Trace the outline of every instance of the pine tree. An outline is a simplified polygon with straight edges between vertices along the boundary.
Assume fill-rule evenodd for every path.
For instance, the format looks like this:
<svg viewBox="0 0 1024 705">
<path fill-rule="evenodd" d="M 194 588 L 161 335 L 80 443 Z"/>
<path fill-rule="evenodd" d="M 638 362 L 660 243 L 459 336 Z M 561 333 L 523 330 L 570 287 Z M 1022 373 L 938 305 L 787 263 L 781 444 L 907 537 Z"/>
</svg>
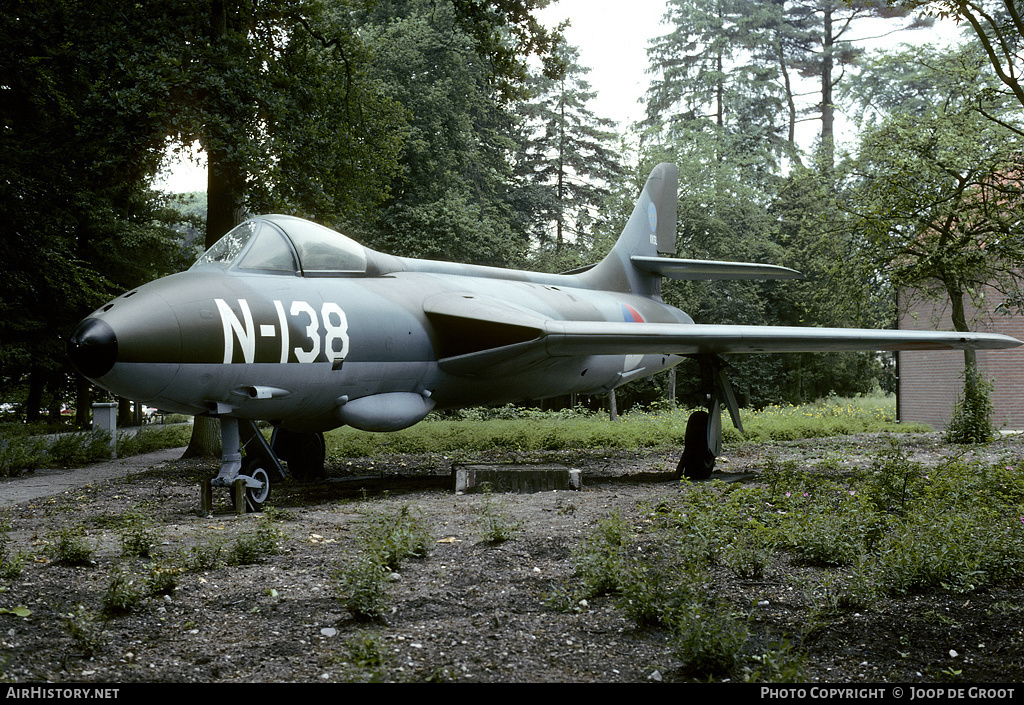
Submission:
<svg viewBox="0 0 1024 705">
<path fill-rule="evenodd" d="M 564 69 L 557 78 L 535 77 L 531 85 L 531 99 L 519 108 L 525 119 L 524 136 L 516 172 L 522 186 L 539 205 L 533 227 L 533 239 L 542 252 L 553 252 L 558 259 L 566 248 L 574 248 L 578 254 L 590 250 L 594 214 L 608 194 L 607 185 L 623 174 L 617 151 L 611 146 L 616 138 L 613 121 L 596 116 L 586 105 L 595 95 L 585 77 L 590 70 L 579 65 L 578 49 L 562 44 L 554 54 Z"/>
</svg>

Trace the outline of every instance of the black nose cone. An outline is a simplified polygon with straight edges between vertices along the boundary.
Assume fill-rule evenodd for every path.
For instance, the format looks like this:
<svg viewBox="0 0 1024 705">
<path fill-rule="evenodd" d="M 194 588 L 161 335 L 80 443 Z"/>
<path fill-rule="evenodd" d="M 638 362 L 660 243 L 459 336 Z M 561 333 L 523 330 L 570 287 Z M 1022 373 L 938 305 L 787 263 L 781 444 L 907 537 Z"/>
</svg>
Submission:
<svg viewBox="0 0 1024 705">
<path fill-rule="evenodd" d="M 93 379 L 100 378 L 111 370 L 117 359 L 117 338 L 112 328 L 104 321 L 92 317 L 81 322 L 71 337 L 68 352 L 72 364 L 83 376 Z"/>
</svg>

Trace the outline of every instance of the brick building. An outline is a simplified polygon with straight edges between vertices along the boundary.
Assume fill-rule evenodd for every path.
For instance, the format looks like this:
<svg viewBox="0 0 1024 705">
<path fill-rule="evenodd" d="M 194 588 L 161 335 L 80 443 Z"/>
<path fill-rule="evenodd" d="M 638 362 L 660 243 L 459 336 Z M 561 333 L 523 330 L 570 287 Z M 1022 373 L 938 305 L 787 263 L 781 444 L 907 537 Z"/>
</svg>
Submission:
<svg viewBox="0 0 1024 705">
<path fill-rule="evenodd" d="M 963 386 L 964 357 L 962 353 L 939 351 L 897 352 L 897 416 L 900 420 L 928 423 L 938 430 L 944 430 L 950 420 L 952 409 Z M 1007 350 L 978 351 L 977 360 L 980 373 L 994 382 L 993 399 L 993 421 L 998 429 L 1024 430 L 1024 347 Z M 971 328 L 977 331 L 1000 333 L 1024 340 L 1024 315 L 1004 315 L 995 311 L 1004 298 L 997 290 L 985 289 L 985 309 L 979 310 L 969 300 L 965 302 L 967 319 Z M 952 330 L 949 301 L 918 301 L 902 295 L 898 306 L 899 313 L 898 328 L 910 330 Z"/>
</svg>

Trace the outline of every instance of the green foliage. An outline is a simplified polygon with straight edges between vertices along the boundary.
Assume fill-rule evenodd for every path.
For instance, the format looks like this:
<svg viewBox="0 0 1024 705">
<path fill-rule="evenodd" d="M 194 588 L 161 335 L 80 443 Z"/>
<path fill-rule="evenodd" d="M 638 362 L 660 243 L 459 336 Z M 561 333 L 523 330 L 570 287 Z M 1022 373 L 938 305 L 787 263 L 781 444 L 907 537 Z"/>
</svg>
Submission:
<svg viewBox="0 0 1024 705">
<path fill-rule="evenodd" d="M 91 463 L 109 459 L 111 455 L 110 435 L 102 431 L 63 433 L 50 437 L 27 435 L 22 430 L 5 426 L 0 433 L 0 476 L 14 476 L 44 467 L 80 467 Z M 118 433 L 117 451 L 119 458 L 169 448 L 181 447 L 187 444 L 190 430 L 188 425 L 176 424 L 167 426 L 144 428 L 135 433 L 123 432 Z"/>
<path fill-rule="evenodd" d="M 12 554 L 9 546 L 10 540 L 8 534 L 11 527 L 10 521 L 5 518 L 0 519 L 0 580 L 7 580 L 15 578 L 19 576 L 27 559 L 26 555 L 20 552 Z"/>
<path fill-rule="evenodd" d="M 373 621 L 383 617 L 391 601 L 386 588 L 392 574 L 406 558 L 425 558 L 434 541 L 422 518 L 413 515 L 408 506 L 404 505 L 396 510 L 375 511 L 369 514 L 359 526 L 357 554 L 344 562 L 334 573 L 339 598 L 356 619 Z"/>
<path fill-rule="evenodd" d="M 763 653 L 751 655 L 749 664 L 743 667 L 743 682 L 788 683 L 805 683 L 809 680 L 805 670 L 806 658 L 787 638 L 769 645 Z"/>
<path fill-rule="evenodd" d="M 104 616 L 109 617 L 124 616 L 134 611 L 141 603 L 144 598 L 144 586 L 133 573 L 119 567 L 113 570 L 109 576 L 107 585 L 101 600 L 101 609 Z"/>
<path fill-rule="evenodd" d="M 260 520 L 255 530 L 239 535 L 231 545 L 225 558 L 228 565 L 236 566 L 260 563 L 268 557 L 275 555 L 279 552 L 279 543 L 285 536 L 281 529 L 270 519 L 265 518 Z"/>
<path fill-rule="evenodd" d="M 99 652 L 103 644 L 103 631 L 96 614 L 83 605 L 77 604 L 72 612 L 62 615 L 63 625 L 84 658 L 91 659 Z"/>
<path fill-rule="evenodd" d="M 384 680 L 387 671 L 390 667 L 391 661 L 388 644 L 381 636 L 370 632 L 361 631 L 344 642 L 342 651 L 337 657 L 342 663 L 350 667 L 352 674 L 344 680 L 352 682 L 379 682 Z"/>
<path fill-rule="evenodd" d="M 191 546 L 184 552 L 183 561 L 188 570 L 197 571 L 214 569 L 220 566 L 224 559 L 225 550 L 223 542 L 219 540 L 215 540 Z"/>
<path fill-rule="evenodd" d="M 398 510 L 375 512 L 369 515 L 360 527 L 360 539 L 364 549 L 372 553 L 379 565 L 395 571 L 406 558 L 425 558 L 433 544 L 433 538 L 422 518 L 411 511 L 408 505 L 402 505 Z"/>
<path fill-rule="evenodd" d="M 984 377 L 973 366 L 965 369 L 963 390 L 959 395 L 944 435 L 946 442 L 964 445 L 973 444 L 982 444 L 990 442 L 997 436 L 992 422 L 993 406 L 991 395 L 994 386 L 992 381 Z"/>
<path fill-rule="evenodd" d="M 390 605 L 390 597 L 387 591 L 389 571 L 377 561 L 374 555 L 363 554 L 347 561 L 339 567 L 335 574 L 337 592 L 342 603 L 355 619 L 366 621 L 373 621 L 382 619 Z"/>
<path fill-rule="evenodd" d="M 149 558 L 153 556 L 160 539 L 159 533 L 140 509 L 134 509 L 125 516 L 125 521 L 120 533 L 122 552 L 125 557 Z"/>
<path fill-rule="evenodd" d="M 349 428 L 340 428 L 325 434 L 328 458 L 368 457 L 391 453 L 442 453 L 459 457 L 496 448 L 505 448 L 521 451 L 545 451 L 574 449 L 678 447 L 683 442 L 689 410 L 637 411 L 621 415 L 617 422 L 610 421 L 607 416 L 580 409 L 548 412 L 506 406 L 496 409 L 471 409 L 458 412 L 454 418 L 435 415 L 411 428 L 389 434 L 369 434 Z M 894 403 L 889 397 L 872 396 L 853 399 L 828 399 L 802 406 L 771 406 L 755 412 L 744 412 L 744 437 L 725 420 L 723 427 L 726 442 L 777 440 L 824 437 L 865 432 L 919 432 L 928 428 L 917 424 L 896 424 Z"/>
<path fill-rule="evenodd" d="M 47 448 L 47 461 L 55 467 L 76 467 L 110 458 L 112 454 L 110 434 L 104 431 L 92 431 L 79 433 L 63 434 L 56 437 Z"/>
<path fill-rule="evenodd" d="M 511 540 L 521 528 L 520 524 L 509 517 L 506 509 L 494 497 L 489 487 L 485 487 L 482 501 L 478 511 L 480 516 L 481 534 L 485 542 L 493 545 L 502 543 Z"/>
<path fill-rule="evenodd" d="M 718 677 L 731 673 L 740 660 L 750 634 L 745 618 L 725 602 L 714 601 L 707 604 L 691 603 L 676 622 L 672 640 L 672 652 L 680 661 L 684 672 L 701 678 Z"/>
<path fill-rule="evenodd" d="M 722 564 L 743 580 L 771 580 L 774 566 L 792 561 L 812 569 L 805 597 L 815 607 L 817 618 L 807 631 L 845 611 L 874 609 L 882 597 L 924 593 L 968 594 L 1000 585 L 1015 585 L 1024 575 L 1024 481 L 1015 461 L 988 464 L 955 458 L 928 467 L 909 459 L 906 450 L 894 445 L 880 453 L 869 469 L 860 472 L 846 466 L 841 457 L 827 457 L 816 467 L 800 468 L 794 463 L 769 463 L 756 482 L 742 486 L 720 483 L 684 484 L 680 493 L 629 515 L 617 511 L 593 527 L 574 552 L 575 575 L 552 593 L 548 604 L 557 609 L 578 612 L 590 609 L 592 600 L 605 600 L 639 626 L 664 630 L 683 672 L 695 678 L 736 678 L 752 681 L 790 681 L 801 677 L 805 658 L 787 637 L 759 650 L 743 607 L 715 597 L 714 567 Z"/>
<path fill-rule="evenodd" d="M 74 566 L 88 566 L 94 563 L 93 557 L 96 549 L 86 539 L 83 527 L 63 527 L 56 532 L 50 535 L 47 550 L 55 562 L 65 565 Z"/>
<path fill-rule="evenodd" d="M 45 441 L 38 437 L 8 437 L 0 440 L 0 476 L 13 477 L 25 472 L 30 472 L 43 466 L 47 457 Z"/>
<path fill-rule="evenodd" d="M 187 446 L 191 430 L 190 424 L 170 424 L 166 425 L 144 427 L 132 432 L 122 431 L 118 433 L 117 444 L 117 453 L 119 457 L 125 457 L 153 452 L 161 449 L 183 447 Z"/>
<path fill-rule="evenodd" d="M 896 442 L 892 442 L 888 448 L 873 459 L 865 493 L 876 511 L 902 513 L 907 509 L 909 501 L 912 497 L 917 482 L 923 475 L 923 468 L 920 463 L 910 461 L 905 453 Z"/>
<path fill-rule="evenodd" d="M 631 531 L 619 513 L 614 511 L 611 516 L 601 521 L 594 531 L 584 536 L 579 545 L 574 551 L 575 574 L 578 579 L 577 590 L 579 597 L 583 599 L 618 593 L 623 585 L 626 566 L 626 553 Z"/>
</svg>

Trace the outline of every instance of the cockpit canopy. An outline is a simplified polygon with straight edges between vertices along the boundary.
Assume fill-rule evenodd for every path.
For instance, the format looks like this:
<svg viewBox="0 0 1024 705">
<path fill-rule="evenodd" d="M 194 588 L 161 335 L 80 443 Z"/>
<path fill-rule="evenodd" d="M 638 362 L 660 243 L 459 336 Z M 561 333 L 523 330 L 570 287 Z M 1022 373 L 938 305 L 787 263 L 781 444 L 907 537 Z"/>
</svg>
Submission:
<svg viewBox="0 0 1024 705">
<path fill-rule="evenodd" d="M 275 273 L 296 274 L 308 277 L 346 276 L 367 274 L 367 256 L 365 248 L 342 234 L 310 221 L 290 216 L 269 215 L 250 219 L 227 233 L 196 261 L 193 267 L 211 264 L 226 268 Z"/>
</svg>

